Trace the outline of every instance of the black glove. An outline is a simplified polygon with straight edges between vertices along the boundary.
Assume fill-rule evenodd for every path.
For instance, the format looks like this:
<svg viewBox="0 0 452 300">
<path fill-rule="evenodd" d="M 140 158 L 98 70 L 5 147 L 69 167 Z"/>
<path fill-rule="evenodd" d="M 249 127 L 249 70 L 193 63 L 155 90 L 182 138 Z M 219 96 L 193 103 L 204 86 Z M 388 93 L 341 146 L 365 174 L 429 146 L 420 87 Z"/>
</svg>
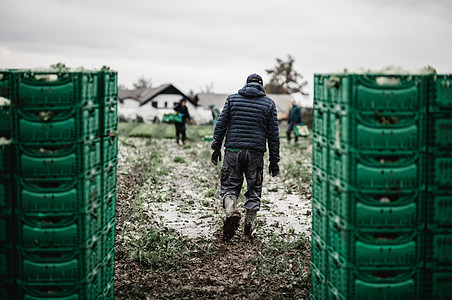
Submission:
<svg viewBox="0 0 452 300">
<path fill-rule="evenodd" d="M 214 165 L 217 165 L 218 164 L 218 160 L 221 161 L 221 150 L 214 150 L 211 157 L 211 160 Z"/>
<path fill-rule="evenodd" d="M 273 178 L 279 174 L 279 167 L 278 162 L 274 161 L 270 161 L 269 168 L 269 172 Z"/>
</svg>

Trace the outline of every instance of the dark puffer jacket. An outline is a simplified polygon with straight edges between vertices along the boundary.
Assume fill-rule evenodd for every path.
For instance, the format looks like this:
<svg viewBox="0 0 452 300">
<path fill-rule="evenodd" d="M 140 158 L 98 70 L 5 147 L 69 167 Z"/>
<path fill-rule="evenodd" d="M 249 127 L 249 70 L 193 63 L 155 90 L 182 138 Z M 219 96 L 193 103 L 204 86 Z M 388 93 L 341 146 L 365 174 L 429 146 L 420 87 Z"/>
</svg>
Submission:
<svg viewBox="0 0 452 300">
<path fill-rule="evenodd" d="M 214 141 L 211 148 L 216 148 L 221 147 L 223 139 L 226 133 L 225 147 L 229 148 L 248 149 L 266 152 L 266 140 L 268 142 L 270 161 L 279 161 L 280 157 L 279 152 L 279 135 L 276 106 L 273 100 L 266 96 L 263 88 L 260 84 L 251 82 L 247 84 L 235 94 L 229 96 L 226 101 L 220 116 L 216 124 L 214 132 Z"/>
</svg>

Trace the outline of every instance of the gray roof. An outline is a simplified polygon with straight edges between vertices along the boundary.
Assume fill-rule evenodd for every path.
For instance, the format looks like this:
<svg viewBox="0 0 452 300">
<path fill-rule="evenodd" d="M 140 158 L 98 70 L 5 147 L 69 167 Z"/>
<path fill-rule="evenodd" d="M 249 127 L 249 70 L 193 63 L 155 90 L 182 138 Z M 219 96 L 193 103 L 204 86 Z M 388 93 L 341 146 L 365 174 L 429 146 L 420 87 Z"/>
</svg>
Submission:
<svg viewBox="0 0 452 300">
<path fill-rule="evenodd" d="M 199 93 L 194 98 L 194 102 L 199 106 L 201 106 L 206 109 L 209 109 L 209 105 L 214 105 L 221 110 L 229 94 Z M 277 107 L 277 112 L 285 112 L 289 107 L 292 99 L 293 99 L 292 95 L 288 94 L 267 94 L 268 97 L 272 99 L 275 103 Z"/>
<path fill-rule="evenodd" d="M 188 97 L 183 93 L 171 84 L 165 84 L 158 87 L 152 88 L 141 88 L 133 90 L 118 90 L 118 97 L 120 102 L 126 98 L 130 98 L 135 99 L 141 103 L 140 105 L 143 105 L 147 103 L 157 96 L 161 94 L 173 94 L 180 95 L 184 98 L 193 103 L 193 100 Z"/>
<path fill-rule="evenodd" d="M 213 105 L 217 108 L 221 110 L 222 106 L 223 107 L 226 100 L 229 95 L 227 94 L 222 94 L 204 93 L 200 93 L 195 95 L 194 100 L 196 102 L 197 106 L 201 106 L 206 109 L 210 109 L 209 105 Z"/>
</svg>

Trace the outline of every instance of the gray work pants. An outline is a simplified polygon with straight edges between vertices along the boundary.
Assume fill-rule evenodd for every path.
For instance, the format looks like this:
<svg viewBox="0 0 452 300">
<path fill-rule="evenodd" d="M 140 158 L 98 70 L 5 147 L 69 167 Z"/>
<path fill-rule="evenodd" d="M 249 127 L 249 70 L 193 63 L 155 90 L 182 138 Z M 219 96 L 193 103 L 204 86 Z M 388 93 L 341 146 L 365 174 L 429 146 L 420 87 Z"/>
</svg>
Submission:
<svg viewBox="0 0 452 300">
<path fill-rule="evenodd" d="M 237 152 L 225 150 L 223 164 L 221 170 L 221 187 L 220 194 L 222 198 L 224 208 L 224 200 L 227 196 L 231 196 L 237 198 L 239 197 L 243 182 L 243 176 L 244 174 L 247 182 L 247 190 L 245 194 L 245 208 L 252 210 L 259 210 L 260 206 L 262 189 L 263 169 L 264 163 L 263 158 L 263 154 L 259 154 L 246 149 L 241 149 Z"/>
</svg>

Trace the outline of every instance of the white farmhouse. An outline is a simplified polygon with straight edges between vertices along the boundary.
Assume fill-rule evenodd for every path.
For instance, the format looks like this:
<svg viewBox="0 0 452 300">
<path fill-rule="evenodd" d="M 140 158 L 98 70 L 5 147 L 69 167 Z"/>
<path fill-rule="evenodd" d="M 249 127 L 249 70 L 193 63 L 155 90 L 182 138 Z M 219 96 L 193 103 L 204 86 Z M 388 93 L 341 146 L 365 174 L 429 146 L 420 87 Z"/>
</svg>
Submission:
<svg viewBox="0 0 452 300">
<path fill-rule="evenodd" d="M 190 101 L 192 100 L 171 84 L 166 84 L 155 88 L 144 88 L 132 90 L 119 90 L 118 119 L 125 121 L 136 121 L 141 119 L 144 122 L 148 123 L 161 121 L 164 114 L 169 113 L 174 113 L 173 106 L 182 99 L 187 99 L 187 107 L 194 120 L 196 116 L 196 106 Z"/>
</svg>

